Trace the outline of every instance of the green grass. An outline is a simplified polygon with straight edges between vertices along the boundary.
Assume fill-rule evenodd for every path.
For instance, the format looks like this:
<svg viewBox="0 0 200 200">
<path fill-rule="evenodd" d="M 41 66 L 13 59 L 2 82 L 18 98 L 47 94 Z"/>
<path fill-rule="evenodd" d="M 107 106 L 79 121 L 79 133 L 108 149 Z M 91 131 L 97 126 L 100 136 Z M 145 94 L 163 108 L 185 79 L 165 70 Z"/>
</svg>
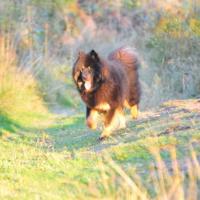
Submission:
<svg viewBox="0 0 200 200">
<path fill-rule="evenodd" d="M 147 115 L 146 113 L 141 113 L 141 117 L 137 120 L 132 122 L 127 115 L 128 123 L 126 130 L 117 131 L 109 140 L 98 142 L 100 131 L 91 131 L 85 125 L 84 115 L 77 115 L 69 117 L 57 116 L 53 116 L 46 113 L 30 113 L 17 121 L 1 115 L 0 120 L 1 139 L 0 140 L 0 199 L 86 199 L 99 199 L 103 198 L 116 199 L 126 199 L 131 196 L 134 189 L 127 179 L 126 174 L 130 177 L 131 181 L 136 179 L 134 174 L 138 174 L 143 184 L 142 188 L 148 191 L 152 198 L 159 196 L 152 184 L 149 175 L 152 164 L 159 165 L 158 160 L 158 156 L 155 152 L 155 148 L 159 150 L 161 157 L 169 170 L 172 163 L 170 150 L 176 146 L 177 157 L 182 173 L 187 175 L 187 171 L 185 168 L 184 161 L 191 158 L 190 145 L 191 143 L 198 157 L 200 153 L 199 145 L 200 139 L 200 131 L 199 112 L 184 109 L 177 104 L 176 106 L 167 105 L 156 110 Z M 199 103 L 195 99 L 191 104 Z M 127 187 L 131 186 L 131 190 L 124 188 Z"/>
</svg>

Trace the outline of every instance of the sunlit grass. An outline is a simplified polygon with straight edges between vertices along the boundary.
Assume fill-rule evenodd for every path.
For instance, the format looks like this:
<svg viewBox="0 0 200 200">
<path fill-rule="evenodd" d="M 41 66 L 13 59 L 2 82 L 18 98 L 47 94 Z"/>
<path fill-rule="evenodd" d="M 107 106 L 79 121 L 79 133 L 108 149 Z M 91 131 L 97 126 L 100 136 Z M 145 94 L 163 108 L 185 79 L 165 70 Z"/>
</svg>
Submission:
<svg viewBox="0 0 200 200">
<path fill-rule="evenodd" d="M 81 152 L 73 154 L 69 151 L 54 152 L 46 152 L 39 148 L 23 144 L 16 144 L 2 140 L 0 150 L 5 153 L 0 153 L 1 160 L 0 193 L 1 198 L 24 199 L 40 198 L 57 199 L 88 199 L 155 199 L 159 200 L 166 199 L 189 199 L 193 196 L 193 199 L 198 199 L 198 182 L 200 178 L 199 172 L 200 168 L 199 162 L 195 150 L 190 145 L 190 156 L 186 158 L 183 167 L 177 159 L 176 147 L 172 145 L 168 151 L 170 158 L 169 160 L 171 164 L 167 163 L 161 156 L 159 148 L 153 147 L 148 150 L 152 158 L 152 162 L 146 165 L 145 169 L 145 173 L 141 173 L 141 169 L 132 163 L 132 165 L 127 164 L 121 165 L 112 159 L 107 153 L 99 154 L 97 158 L 94 154 Z"/>
<path fill-rule="evenodd" d="M 160 117 L 155 118 L 150 115 L 147 119 L 144 112 L 140 120 L 130 121 L 126 130 L 117 132 L 113 137 L 101 143 L 97 140 L 100 133 L 100 129 L 95 132 L 86 128 L 84 121 L 84 117 L 80 115 L 68 117 L 55 116 L 46 119 L 46 125 L 24 130 L 18 127 L 15 134 L 4 132 L 1 137 L 0 142 L 0 197 L 4 199 L 35 199 L 33 198 L 49 199 L 149 199 L 161 200 L 166 199 L 198 199 L 199 191 L 199 172 L 200 168 L 199 161 L 199 133 L 197 128 L 198 120 L 192 126 L 189 120 L 199 114 L 191 111 L 187 116 L 180 108 L 169 109 L 173 102 L 165 103 L 165 113 L 160 107 L 156 113 L 162 113 L 162 121 L 169 121 L 163 126 L 160 122 Z M 191 130 L 185 129 L 173 129 L 173 133 L 167 131 L 174 119 L 173 117 L 180 117 L 180 127 L 183 125 L 182 120 L 189 125 Z M 181 106 L 188 101 L 182 101 L 178 104 L 176 101 L 176 106 Z M 35 116 L 40 120 L 45 120 L 39 116 Z M 164 135 L 159 135 L 162 131 Z M 196 101 L 194 99 L 193 106 Z"/>
</svg>

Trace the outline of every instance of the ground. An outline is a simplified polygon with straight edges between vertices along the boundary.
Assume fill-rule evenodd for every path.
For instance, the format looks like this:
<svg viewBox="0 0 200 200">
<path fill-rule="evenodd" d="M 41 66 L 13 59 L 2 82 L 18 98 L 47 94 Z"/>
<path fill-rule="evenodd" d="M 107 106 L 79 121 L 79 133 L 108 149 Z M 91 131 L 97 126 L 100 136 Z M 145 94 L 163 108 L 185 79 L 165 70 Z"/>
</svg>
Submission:
<svg viewBox="0 0 200 200">
<path fill-rule="evenodd" d="M 126 129 L 118 131 L 107 140 L 100 142 L 98 138 L 100 134 L 100 130 L 94 131 L 87 128 L 85 124 L 84 114 L 77 114 L 72 116 L 58 115 L 40 115 L 37 120 L 31 122 L 26 126 L 12 122 L 6 118 L 0 118 L 0 128 L 2 133 L 0 141 L 0 195 L 1 199 L 83 199 L 107 199 L 120 199 L 120 194 L 125 199 L 131 196 L 131 192 L 137 192 L 140 198 L 148 192 L 148 198 L 156 198 L 159 193 L 152 184 L 151 168 L 157 170 L 160 178 L 162 178 L 162 174 L 159 168 L 163 160 L 165 164 L 161 166 L 167 169 L 168 176 L 171 177 L 173 171 L 177 170 L 172 160 L 173 156 L 178 161 L 179 171 L 184 174 L 187 174 L 188 179 L 197 175 L 191 176 L 188 165 L 188 161 L 192 156 L 194 164 L 199 161 L 200 155 L 200 99 L 192 99 L 190 100 L 177 100 L 166 102 L 161 106 L 145 112 L 141 112 L 138 120 L 132 120 L 127 112 L 126 118 L 128 122 Z M 130 191 L 121 186 L 126 185 L 130 186 Z M 195 168 L 200 167 L 196 163 Z M 198 199 L 198 188 L 196 194 Z M 136 179 L 143 179 L 137 182 Z M 143 190 L 148 191 L 142 194 Z M 135 181 L 138 183 L 134 186 Z"/>
</svg>

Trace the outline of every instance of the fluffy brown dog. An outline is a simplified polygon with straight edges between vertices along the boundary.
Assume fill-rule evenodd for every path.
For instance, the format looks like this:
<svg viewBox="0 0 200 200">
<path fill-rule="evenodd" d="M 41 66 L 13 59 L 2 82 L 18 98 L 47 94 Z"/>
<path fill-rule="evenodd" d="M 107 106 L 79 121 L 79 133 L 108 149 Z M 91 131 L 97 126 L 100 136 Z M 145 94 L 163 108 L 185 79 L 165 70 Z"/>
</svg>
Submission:
<svg viewBox="0 0 200 200">
<path fill-rule="evenodd" d="M 133 49 L 129 47 L 123 47 L 116 50 L 109 55 L 107 60 L 102 59 L 97 53 L 93 50 L 86 54 L 84 52 L 80 52 L 78 57 L 74 65 L 73 70 L 73 78 L 82 99 L 86 105 L 86 117 L 87 125 L 94 130 L 97 126 L 97 122 L 96 118 L 98 113 L 102 113 L 104 125 L 104 129 L 100 137 L 101 140 L 107 137 L 111 134 L 113 130 L 126 127 L 123 111 L 125 106 L 131 109 L 131 113 L 133 118 L 137 118 L 137 113 L 138 105 L 140 98 L 140 88 L 138 78 L 138 74 L 137 70 L 139 65 L 138 59 Z"/>
</svg>

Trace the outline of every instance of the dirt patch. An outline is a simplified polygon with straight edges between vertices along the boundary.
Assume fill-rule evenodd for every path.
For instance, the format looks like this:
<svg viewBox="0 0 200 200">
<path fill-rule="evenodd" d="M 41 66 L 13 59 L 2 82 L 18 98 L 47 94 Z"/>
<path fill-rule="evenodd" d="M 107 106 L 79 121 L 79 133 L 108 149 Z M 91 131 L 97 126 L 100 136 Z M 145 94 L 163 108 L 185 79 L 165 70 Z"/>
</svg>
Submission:
<svg viewBox="0 0 200 200">
<path fill-rule="evenodd" d="M 186 113 L 186 111 L 196 112 L 200 113 L 200 99 L 190 99 L 188 100 L 176 100 L 170 101 L 164 104 L 164 105 L 169 106 L 173 106 L 184 109 Z"/>
<path fill-rule="evenodd" d="M 158 136 L 165 135 L 173 134 L 174 133 L 178 131 L 182 131 L 187 130 L 193 128 L 189 126 L 183 126 L 175 125 L 177 126 L 173 126 L 168 128 L 164 131 L 159 134 Z"/>
</svg>

